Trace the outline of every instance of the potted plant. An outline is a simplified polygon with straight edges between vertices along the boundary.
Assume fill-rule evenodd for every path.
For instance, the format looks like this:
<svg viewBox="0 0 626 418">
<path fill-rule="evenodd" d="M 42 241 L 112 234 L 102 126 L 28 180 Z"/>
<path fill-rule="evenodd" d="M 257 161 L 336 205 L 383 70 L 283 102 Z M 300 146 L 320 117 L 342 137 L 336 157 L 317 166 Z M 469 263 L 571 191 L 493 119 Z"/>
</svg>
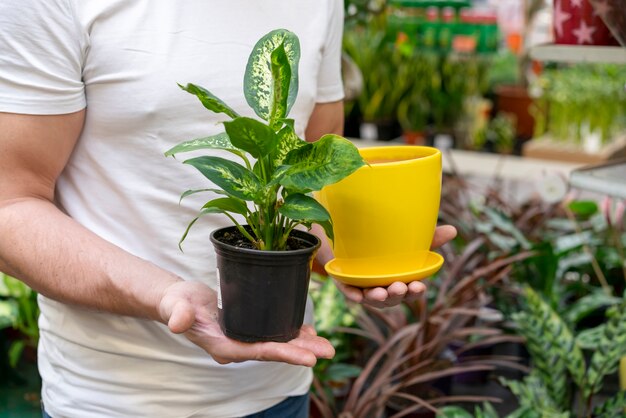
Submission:
<svg viewBox="0 0 626 418">
<path fill-rule="evenodd" d="M 310 233 L 295 229 L 299 224 L 310 228 L 314 222 L 322 226 L 330 239 L 334 238 L 330 214 L 309 193 L 343 179 L 364 164 L 356 147 L 343 137 L 329 134 L 310 144 L 299 138 L 294 129 L 294 121 L 287 116 L 297 96 L 300 47 L 296 34 L 280 28 L 263 36 L 254 47 L 248 61 L 244 78 L 244 95 L 249 105 L 263 121 L 242 116 L 207 90 L 194 84 L 179 87 L 197 97 L 208 110 L 226 115 L 232 119 L 224 123 L 225 133 L 184 142 L 167 151 L 166 156 L 199 149 L 221 149 L 234 154 L 241 162 L 208 155 L 189 159 L 183 163 L 193 166 L 219 188 L 212 189 L 188 190 L 182 197 L 199 192 L 210 191 L 221 196 L 205 203 L 197 217 L 191 221 L 181 240 L 181 244 L 192 225 L 203 215 L 219 213 L 228 216 L 235 225 L 213 231 L 210 236 L 217 255 L 218 279 L 218 315 L 222 331 L 229 337 L 243 341 L 287 341 L 296 337 L 302 324 L 312 261 L 321 241 Z"/>
</svg>

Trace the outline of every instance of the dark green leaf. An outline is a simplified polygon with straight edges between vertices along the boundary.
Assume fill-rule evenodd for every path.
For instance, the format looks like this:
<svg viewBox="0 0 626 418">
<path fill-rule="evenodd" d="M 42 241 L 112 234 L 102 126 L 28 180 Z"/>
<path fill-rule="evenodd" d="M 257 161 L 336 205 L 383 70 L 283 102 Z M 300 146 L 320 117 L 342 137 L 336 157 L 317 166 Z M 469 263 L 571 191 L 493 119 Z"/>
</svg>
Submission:
<svg viewBox="0 0 626 418">
<path fill-rule="evenodd" d="M 8 354 L 9 364 L 11 368 L 16 368 L 20 359 L 26 344 L 24 340 L 18 340 L 12 342 L 9 348 Z"/>
<path fill-rule="evenodd" d="M 588 217 L 598 212 L 598 204 L 594 201 L 572 201 L 568 206 L 571 211 L 576 215 L 584 217 Z"/>
<path fill-rule="evenodd" d="M 187 92 L 196 96 L 207 109 L 217 113 L 224 113 L 234 119 L 240 115 L 214 95 L 203 87 L 190 83 L 185 86 L 178 84 L 180 88 Z"/>
<path fill-rule="evenodd" d="M 319 190 L 325 186 L 338 182 L 352 173 L 365 164 L 356 147 L 347 139 L 334 135 L 325 135 L 314 143 L 308 143 L 301 147 L 290 152 L 285 159 L 284 163 L 286 167 L 279 180 L 280 184 L 291 190 L 306 193 Z"/>
<path fill-rule="evenodd" d="M 206 203 L 203 207 L 203 209 L 216 208 L 226 212 L 236 213 L 238 214 L 245 215 L 249 212 L 245 202 L 239 199 L 234 198 L 230 197 L 220 198 L 212 200 Z"/>
<path fill-rule="evenodd" d="M 244 79 L 244 94 L 248 103 L 258 116 L 267 121 L 270 120 L 274 98 L 274 83 L 272 71 L 272 52 L 282 44 L 291 70 L 286 110 L 287 115 L 295 101 L 298 91 L 298 67 L 300 56 L 300 45 L 297 36 L 291 32 L 284 29 L 279 29 L 271 32 L 260 39 L 254 47 L 247 64 Z"/>
<path fill-rule="evenodd" d="M 600 343 L 604 334 L 604 325 L 600 325 L 593 328 L 587 329 L 579 333 L 576 337 L 577 344 L 582 348 L 588 350 L 595 350 Z"/>
<path fill-rule="evenodd" d="M 270 127 L 259 121 L 251 118 L 241 117 L 229 122 L 225 122 L 224 125 L 227 133 L 233 145 L 249 153 L 256 158 L 265 157 L 276 148 L 279 137 Z"/>
<path fill-rule="evenodd" d="M 192 166 L 199 170 L 205 177 L 221 188 L 231 196 L 248 201 L 254 200 L 257 196 L 261 188 L 261 184 L 258 178 L 253 172 L 234 162 L 219 157 L 204 156 L 186 160 L 184 163 Z"/>
<path fill-rule="evenodd" d="M 334 237 L 330 214 L 319 202 L 313 198 L 299 193 L 289 194 L 279 209 L 279 213 L 289 218 L 305 224 L 318 223 L 323 227 L 328 237 L 332 240 Z"/>
<path fill-rule="evenodd" d="M 327 368 L 324 373 L 325 380 L 330 381 L 339 381 L 352 378 L 357 377 L 361 374 L 362 368 L 358 366 L 350 364 L 340 363 L 334 363 Z"/>
</svg>

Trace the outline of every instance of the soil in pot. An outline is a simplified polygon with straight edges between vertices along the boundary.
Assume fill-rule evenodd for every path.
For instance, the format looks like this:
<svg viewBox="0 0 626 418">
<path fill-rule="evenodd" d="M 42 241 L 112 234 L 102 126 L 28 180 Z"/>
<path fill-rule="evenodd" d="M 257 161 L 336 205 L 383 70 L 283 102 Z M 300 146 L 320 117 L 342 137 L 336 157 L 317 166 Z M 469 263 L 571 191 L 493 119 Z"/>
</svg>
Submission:
<svg viewBox="0 0 626 418">
<path fill-rule="evenodd" d="M 303 322 L 312 262 L 320 243 L 319 239 L 313 235 L 303 231 L 293 231 L 290 237 L 289 249 L 285 251 L 257 251 L 233 226 L 214 231 L 210 236 L 217 254 L 218 282 L 218 316 L 222 330 L 228 337 L 246 342 L 274 341 L 285 342 L 297 337 Z"/>
</svg>

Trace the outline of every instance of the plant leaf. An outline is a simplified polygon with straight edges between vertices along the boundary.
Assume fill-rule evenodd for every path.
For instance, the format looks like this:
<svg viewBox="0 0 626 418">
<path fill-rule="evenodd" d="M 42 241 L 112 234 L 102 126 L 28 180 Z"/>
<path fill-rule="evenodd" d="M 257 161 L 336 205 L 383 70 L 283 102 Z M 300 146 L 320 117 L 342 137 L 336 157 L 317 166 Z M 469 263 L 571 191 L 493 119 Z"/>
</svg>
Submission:
<svg viewBox="0 0 626 418">
<path fill-rule="evenodd" d="M 189 164 L 197 169 L 207 178 L 231 196 L 248 201 L 253 201 L 257 196 L 261 188 L 261 183 L 257 176 L 252 172 L 239 164 L 223 158 L 210 156 L 203 156 L 184 161 L 185 164 Z"/>
<path fill-rule="evenodd" d="M 626 409 L 626 391 L 619 391 L 614 397 L 609 399 L 602 404 L 593 409 L 593 417 L 604 418 L 618 418 L 623 417 Z"/>
<path fill-rule="evenodd" d="M 241 155 L 242 153 L 234 147 L 226 133 L 224 132 L 212 136 L 199 138 L 180 143 L 165 152 L 165 156 L 174 156 L 175 154 L 193 151 L 203 149 L 219 149 L 229 151 L 237 155 Z"/>
<path fill-rule="evenodd" d="M 270 127 L 259 121 L 248 117 L 241 117 L 232 121 L 224 123 L 225 129 L 231 141 L 234 146 L 247 152 L 255 158 L 259 158 L 264 157 L 276 148 L 279 137 Z"/>
<path fill-rule="evenodd" d="M 209 214 L 222 213 L 226 213 L 225 211 L 216 207 L 208 207 L 208 208 L 201 210 L 198 216 L 193 219 L 188 225 L 181 238 L 178 244 L 180 250 L 182 251 L 182 244 L 186 238 L 191 228 L 195 223 L 199 219 L 203 216 Z"/>
<path fill-rule="evenodd" d="M 293 126 L 287 125 L 278 132 L 278 140 L 277 145 L 270 154 L 270 158 L 273 168 L 279 167 L 284 161 L 289 152 L 295 149 L 297 149 L 307 144 L 307 142 L 299 138 L 295 132 Z"/>
<path fill-rule="evenodd" d="M 336 135 L 329 134 L 312 143 L 308 143 L 301 147 L 290 152 L 284 160 L 286 167 L 279 181 L 281 185 L 290 190 L 306 193 L 319 190 L 325 186 L 338 182 L 352 173 L 365 164 L 356 147 L 348 140 Z"/>
<path fill-rule="evenodd" d="M 226 212 L 230 212 L 245 215 L 249 212 L 247 207 L 244 201 L 231 197 L 224 198 L 218 198 L 210 201 L 206 203 L 203 207 L 203 209 L 216 208 Z"/>
<path fill-rule="evenodd" d="M 598 212 L 598 206 L 596 202 L 592 201 L 572 201 L 567 207 L 576 215 L 584 217 L 588 217 Z"/>
<path fill-rule="evenodd" d="M 618 367 L 621 357 L 626 356 L 626 298 L 622 303 L 611 307 L 607 312 L 607 320 L 604 324 L 603 328 L 603 332 L 592 356 L 589 368 L 587 372 L 587 384 L 583 391 L 585 398 L 598 392 L 602 387 L 603 377 L 616 371 Z"/>
<path fill-rule="evenodd" d="M 285 118 L 287 114 L 287 103 L 291 78 L 291 69 L 289 61 L 285 51 L 284 41 L 271 54 L 271 65 L 273 85 L 273 100 L 270 115 L 270 125 L 273 126 L 281 119 Z"/>
<path fill-rule="evenodd" d="M 240 115 L 231 108 L 220 99 L 204 88 L 200 86 L 190 83 L 185 86 L 178 84 L 181 89 L 197 97 L 206 108 L 216 113 L 224 113 L 232 118 L 236 118 Z"/>
<path fill-rule="evenodd" d="M 272 71 L 272 52 L 282 44 L 290 67 L 290 75 L 289 88 L 286 105 L 286 115 L 295 101 L 298 91 L 298 67 L 300 56 L 300 45 L 297 36 L 291 32 L 284 29 L 279 29 L 268 33 L 259 40 L 254 47 L 247 64 L 244 79 L 244 94 L 248 103 L 258 116 L 267 121 L 270 120 L 274 98 L 274 83 Z"/>
<path fill-rule="evenodd" d="M 460 407 L 456 406 L 445 406 L 447 407 L 440 408 L 437 414 L 437 418 L 474 418 L 472 414 Z"/>
<path fill-rule="evenodd" d="M 188 190 L 183 193 L 180 198 L 179 203 L 185 198 L 191 195 L 203 192 L 211 192 L 222 195 L 227 195 L 227 193 L 220 189 L 215 189 L 209 188 L 207 189 L 194 189 Z"/>
<path fill-rule="evenodd" d="M 326 209 L 318 202 L 313 198 L 303 194 L 295 193 L 287 196 L 284 202 L 278 210 L 280 214 L 304 224 L 318 223 L 323 227 L 328 237 L 332 240 L 334 236 L 330 215 Z"/>
<path fill-rule="evenodd" d="M 597 310 L 609 306 L 621 303 L 623 299 L 608 295 L 601 289 L 598 290 L 579 299 L 569 306 L 567 308 L 563 316 L 571 324 L 575 324 Z"/>
</svg>

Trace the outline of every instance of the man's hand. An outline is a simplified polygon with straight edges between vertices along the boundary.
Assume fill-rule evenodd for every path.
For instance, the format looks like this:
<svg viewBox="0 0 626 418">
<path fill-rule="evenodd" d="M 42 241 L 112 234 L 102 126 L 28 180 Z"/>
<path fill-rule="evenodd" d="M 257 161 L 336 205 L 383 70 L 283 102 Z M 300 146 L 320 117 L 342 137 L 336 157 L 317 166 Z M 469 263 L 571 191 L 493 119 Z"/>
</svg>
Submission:
<svg viewBox="0 0 626 418">
<path fill-rule="evenodd" d="M 367 304 L 379 308 L 394 306 L 404 301 L 411 301 L 415 300 L 426 290 L 426 286 L 420 281 L 414 281 L 407 284 L 400 282 L 395 282 L 386 288 L 380 287 L 369 288 L 363 289 L 343 284 L 336 281 L 336 284 L 346 297 L 354 302 Z M 438 248 L 454 238 L 458 231 L 452 226 L 446 225 L 437 227 L 433 240 L 432 248 Z"/>
<path fill-rule="evenodd" d="M 245 343 L 230 339 L 223 334 L 218 323 L 217 314 L 217 302 L 216 293 L 206 285 L 198 282 L 192 282 L 180 281 L 169 286 L 164 292 L 159 305 L 159 312 L 162 319 L 174 333 L 182 333 L 191 341 L 205 350 L 220 364 L 225 364 L 233 362 L 241 362 L 249 360 L 274 361 L 311 367 L 315 365 L 317 358 L 333 358 L 335 351 L 331 344 L 325 339 L 317 336 L 315 330 L 307 324 L 303 326 L 298 337 L 286 343 L 267 342 L 255 343 Z"/>
</svg>

